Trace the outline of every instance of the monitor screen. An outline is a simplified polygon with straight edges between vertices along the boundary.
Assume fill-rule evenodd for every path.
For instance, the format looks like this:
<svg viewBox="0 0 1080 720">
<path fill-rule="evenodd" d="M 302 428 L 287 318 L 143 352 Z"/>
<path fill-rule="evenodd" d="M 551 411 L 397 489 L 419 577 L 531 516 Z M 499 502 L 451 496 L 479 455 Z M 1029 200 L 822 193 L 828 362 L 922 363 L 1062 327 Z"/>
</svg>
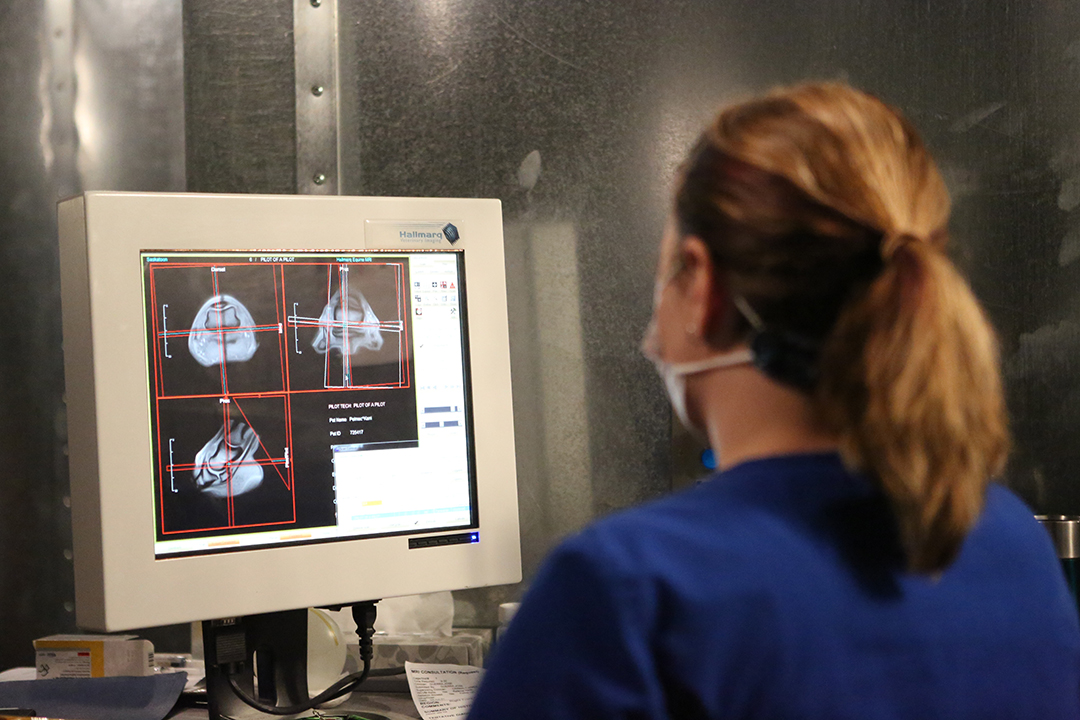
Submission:
<svg viewBox="0 0 1080 720">
<path fill-rule="evenodd" d="M 157 558 L 235 551 L 261 547 L 477 527 L 476 481 L 471 454 L 467 325 L 464 289 L 464 255 L 461 251 L 359 252 L 142 251 L 147 349 Z"/>
</svg>

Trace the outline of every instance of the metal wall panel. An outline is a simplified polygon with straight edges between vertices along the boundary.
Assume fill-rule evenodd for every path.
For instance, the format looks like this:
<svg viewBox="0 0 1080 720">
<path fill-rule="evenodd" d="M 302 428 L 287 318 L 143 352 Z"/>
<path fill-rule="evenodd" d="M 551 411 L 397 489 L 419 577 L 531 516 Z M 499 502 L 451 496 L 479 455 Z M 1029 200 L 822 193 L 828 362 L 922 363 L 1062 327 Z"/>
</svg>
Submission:
<svg viewBox="0 0 1080 720">
<path fill-rule="evenodd" d="M 180 0 L 76 0 L 74 69 L 77 86 L 75 119 L 78 135 L 78 170 L 84 190 L 152 191 L 183 190 L 185 186 L 185 168 L 182 22 Z"/>
<path fill-rule="evenodd" d="M 32 638 L 74 629 L 70 514 L 68 510 L 67 468 L 55 201 L 84 189 L 135 190 L 180 190 L 184 187 L 182 53 L 179 0 L 36 0 L 32 2 L 0 0 L 0 308 L 0 544 L 0 668 L 33 663 Z"/>
<path fill-rule="evenodd" d="M 0 3 L 0 306 L 4 307 L 0 327 L 0 602 L 0 667 L 32 663 L 31 638 L 71 625 L 72 619 L 63 606 L 73 595 L 71 571 L 63 552 L 70 547 L 70 515 L 61 502 L 66 495 L 66 463 L 59 438 L 62 383 L 54 208 L 54 185 L 47 168 L 42 143 L 43 119 L 49 107 L 47 93 L 41 88 L 49 37 L 45 3 Z"/>
<path fill-rule="evenodd" d="M 670 417 L 660 384 L 636 347 L 648 315 L 656 242 L 666 216 L 671 173 L 702 123 L 725 101 L 798 79 L 844 77 L 898 105 L 920 126 L 943 167 L 955 198 L 955 253 L 1001 332 L 1017 448 L 1008 480 L 1039 510 L 1080 513 L 1080 444 L 1072 436 L 1080 418 L 1080 293 L 1080 6 L 1026 2 L 889 4 L 832 0 L 675 0 L 663 3 L 604 0 L 376 0 L 340 1 L 342 186 L 349 194 L 499 196 L 505 206 L 524 561 L 530 575 L 552 543 L 593 517 L 657 495 L 695 473 L 691 445 L 670 446 Z M 56 57 L 45 1 L 0 0 L 0 297 L 5 309 L 0 335 L 0 666 L 27 661 L 29 637 L 69 628 L 70 573 L 66 559 L 65 468 L 53 208 L 61 150 L 49 86 Z M 191 0 L 183 4 L 187 49 L 187 151 L 191 189 L 294 193 L 296 153 L 291 1 L 214 3 Z M 78 25 L 90 27 L 72 47 L 76 65 L 80 181 L 98 189 L 176 189 L 182 176 L 183 134 L 177 136 L 177 1 L 70 0 Z M 459 621 L 493 623 L 495 602 L 517 596 L 519 587 L 459 594 Z"/>
<path fill-rule="evenodd" d="M 344 187 L 364 193 L 490 196 L 503 199 L 511 295 L 509 299 L 524 570 L 530 576 L 552 543 L 597 515 L 661 493 L 668 488 L 668 409 L 651 367 L 636 350 L 648 312 L 656 230 L 664 215 L 649 198 L 654 176 L 639 146 L 642 117 L 634 112 L 643 79 L 658 48 L 649 36 L 657 12 L 654 4 L 603 2 L 449 2 L 353 2 L 342 7 L 342 47 L 354 46 L 358 56 L 342 64 L 343 104 L 354 81 L 355 109 L 342 105 L 343 155 L 358 154 L 359 177 L 345 178 Z M 496 603 L 516 598 L 519 587 L 456 593 L 458 623 L 494 624 Z"/>
<path fill-rule="evenodd" d="M 984 108 L 965 135 L 969 138 L 968 158 L 980 157 L 997 171 L 991 176 L 975 179 L 972 197 L 985 208 L 984 222 L 975 224 L 978 236 L 994 239 L 973 251 L 972 273 L 1002 332 L 1006 348 L 1006 372 L 1016 445 L 1009 480 L 1040 512 L 1080 515 L 1080 279 L 1080 120 L 1080 7 L 1037 3 L 1022 26 L 1001 31 L 1018 50 L 1016 62 L 986 95 Z M 972 65 L 971 73 L 981 75 L 981 68 Z"/>
<path fill-rule="evenodd" d="M 292 0 L 225 2 L 202 0 L 183 1 L 185 63 L 184 67 L 187 156 L 187 189 L 198 192 L 294 193 L 296 189 L 296 135 Z"/>
<path fill-rule="evenodd" d="M 552 542 L 592 517 L 653 496 L 702 472 L 694 443 L 678 432 L 673 450 L 664 391 L 636 348 L 649 314 L 655 249 L 667 213 L 672 172 L 701 127 L 721 103 L 803 78 L 845 78 L 901 107 L 922 130 L 945 171 L 955 199 L 954 254 L 1001 331 L 1018 449 L 1008 480 L 1038 509 L 1080 513 L 1080 491 L 1071 476 L 1080 468 L 1080 444 L 1071 438 L 1080 416 L 1080 384 L 1072 371 L 1080 354 L 1080 297 L 1072 288 L 1080 268 L 1080 164 L 1077 85 L 1080 9 L 1032 3 L 907 3 L 679 0 L 661 3 L 578 0 L 383 0 L 342 6 L 342 135 L 346 190 L 368 194 L 476 195 L 502 197 L 506 222 L 515 390 L 524 555 L 528 576 Z M 519 592 L 510 588 L 459 595 L 459 613 L 490 623 L 493 604 Z M 584 403 L 569 401 L 565 387 L 584 388 Z M 567 334 L 568 318 L 581 325 Z"/>
</svg>

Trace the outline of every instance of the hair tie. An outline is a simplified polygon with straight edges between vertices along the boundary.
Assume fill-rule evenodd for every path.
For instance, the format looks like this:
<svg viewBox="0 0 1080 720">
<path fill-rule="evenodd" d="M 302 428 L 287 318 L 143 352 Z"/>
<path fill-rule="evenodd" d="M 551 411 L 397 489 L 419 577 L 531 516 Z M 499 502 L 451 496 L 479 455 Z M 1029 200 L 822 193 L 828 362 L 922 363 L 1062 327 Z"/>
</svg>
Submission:
<svg viewBox="0 0 1080 720">
<path fill-rule="evenodd" d="M 881 255 L 883 260 L 887 261 L 891 259 L 897 251 L 912 244 L 922 242 L 919 238 L 908 232 L 893 232 L 884 235 L 881 242 Z"/>
</svg>

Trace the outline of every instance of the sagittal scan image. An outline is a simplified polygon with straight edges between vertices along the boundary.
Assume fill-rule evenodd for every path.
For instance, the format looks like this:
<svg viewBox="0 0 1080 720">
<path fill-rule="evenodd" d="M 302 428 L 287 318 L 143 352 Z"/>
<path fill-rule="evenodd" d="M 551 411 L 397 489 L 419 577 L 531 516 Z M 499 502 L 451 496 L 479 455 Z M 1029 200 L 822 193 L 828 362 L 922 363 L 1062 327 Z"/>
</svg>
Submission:
<svg viewBox="0 0 1080 720">
<path fill-rule="evenodd" d="M 205 495 L 217 498 L 242 495 L 258 487 L 262 482 L 264 476 L 263 469 L 255 458 L 256 452 L 259 448 L 259 437 L 247 424 L 237 421 L 231 421 L 228 426 L 224 426 L 196 453 L 193 474 L 196 488 Z"/>
<path fill-rule="evenodd" d="M 296 265 L 283 268 L 288 336 L 286 342 L 290 386 L 294 389 L 318 390 L 408 387 L 410 383 L 408 364 L 405 357 L 408 330 L 405 292 L 408 282 L 407 262 L 388 260 L 369 263 L 330 265 Z"/>
<path fill-rule="evenodd" d="M 238 300 L 230 295 L 216 295 L 206 301 L 197 313 L 188 336 L 188 348 L 193 358 L 205 368 L 225 362 L 245 362 L 251 359 L 258 347 L 255 331 L 256 323 L 248 309 Z"/>
<path fill-rule="evenodd" d="M 293 523 L 295 519 L 295 490 L 291 472 L 285 398 L 267 397 L 230 398 L 228 403 L 205 399 L 181 399 L 170 401 L 166 413 L 161 413 L 158 425 L 161 451 L 159 455 L 162 527 L 165 536 Z"/>
</svg>

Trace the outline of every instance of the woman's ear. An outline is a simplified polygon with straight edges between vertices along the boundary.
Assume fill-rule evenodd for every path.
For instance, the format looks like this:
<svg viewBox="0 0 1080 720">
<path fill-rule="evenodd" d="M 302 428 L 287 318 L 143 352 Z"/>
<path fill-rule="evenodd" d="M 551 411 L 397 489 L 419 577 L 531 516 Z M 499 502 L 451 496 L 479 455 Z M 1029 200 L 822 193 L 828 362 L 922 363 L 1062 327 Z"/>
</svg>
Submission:
<svg viewBox="0 0 1080 720">
<path fill-rule="evenodd" d="M 687 331 L 702 339 L 724 338 L 730 335 L 732 307 L 723 274 L 719 272 L 705 243 L 697 236 L 688 236 L 682 240 L 677 250 L 683 270 L 681 284 L 688 307 L 686 313 Z"/>
</svg>

